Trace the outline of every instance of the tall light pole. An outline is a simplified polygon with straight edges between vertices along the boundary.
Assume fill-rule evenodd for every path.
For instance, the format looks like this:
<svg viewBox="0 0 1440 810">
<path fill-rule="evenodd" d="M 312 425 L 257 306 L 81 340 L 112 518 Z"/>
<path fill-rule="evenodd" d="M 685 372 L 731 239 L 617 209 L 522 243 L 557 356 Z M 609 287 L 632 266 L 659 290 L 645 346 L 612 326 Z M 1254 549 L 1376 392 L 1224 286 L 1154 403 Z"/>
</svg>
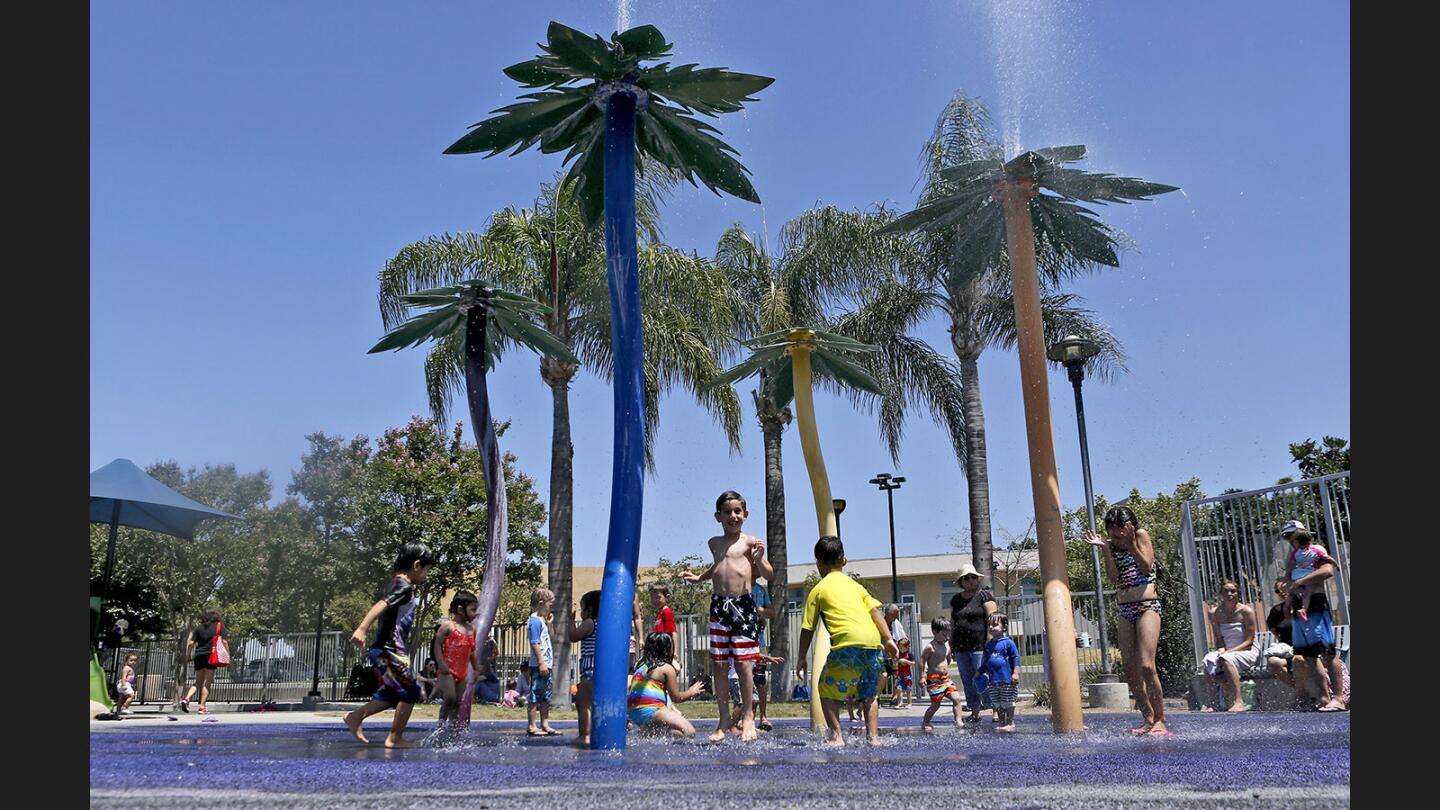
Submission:
<svg viewBox="0 0 1440 810">
<path fill-rule="evenodd" d="M 893 477 L 887 473 L 880 473 L 868 482 L 878 486 L 880 490 L 886 493 L 888 506 L 892 572 L 892 602 L 898 604 L 900 600 L 898 586 L 893 500 L 893 491 L 900 488 L 906 479 L 902 477 Z"/>
<path fill-rule="evenodd" d="M 832 505 L 836 518 L 836 538 L 843 541 L 840 532 L 840 517 L 846 507 L 846 499 L 832 499 Z"/>
<path fill-rule="evenodd" d="M 1087 514 L 1087 530 L 1097 530 L 1088 449 L 1088 442 L 1084 413 L 1082 389 L 1085 362 L 1099 353 L 1100 348 L 1096 343 L 1071 334 L 1047 350 L 1047 358 L 1065 365 L 1074 390 Z M 1101 567 L 1098 547 L 1090 545 L 1094 574 L 1102 663 L 1101 682 L 1115 682 L 1119 679 L 1112 671 Z"/>
</svg>

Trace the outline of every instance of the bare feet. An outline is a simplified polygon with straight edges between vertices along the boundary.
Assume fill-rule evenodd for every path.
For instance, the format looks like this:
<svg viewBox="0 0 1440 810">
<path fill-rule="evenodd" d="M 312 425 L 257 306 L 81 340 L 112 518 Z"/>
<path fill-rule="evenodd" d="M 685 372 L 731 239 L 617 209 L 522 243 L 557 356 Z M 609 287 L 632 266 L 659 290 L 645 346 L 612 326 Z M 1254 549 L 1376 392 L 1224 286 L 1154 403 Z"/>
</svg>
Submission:
<svg viewBox="0 0 1440 810">
<path fill-rule="evenodd" d="M 1242 701 L 1238 701 L 1226 709 L 1227 712 L 1243 712 L 1248 710 L 1250 708 Z"/>
<path fill-rule="evenodd" d="M 414 743 L 411 741 L 387 735 L 383 746 L 388 749 L 400 749 L 413 747 Z"/>
<path fill-rule="evenodd" d="M 753 722 L 743 722 L 740 728 L 740 739 L 744 742 L 752 742 L 758 739 L 758 732 Z"/>
<path fill-rule="evenodd" d="M 922 733 L 933 734 L 935 730 L 933 725 L 929 723 L 922 723 L 922 728 L 921 726 Z"/>
<path fill-rule="evenodd" d="M 1137 735 L 1143 735 L 1148 733 L 1154 725 L 1154 721 L 1145 721 L 1141 726 L 1130 729 L 1130 733 Z"/>
<path fill-rule="evenodd" d="M 995 731 L 1002 732 L 1016 732 L 1016 727 L 1013 722 L 997 726 Z"/>
<path fill-rule="evenodd" d="M 829 736 L 826 741 L 822 744 L 822 747 L 827 748 L 843 748 L 846 744 L 844 738 L 843 733 L 836 733 Z"/>
<path fill-rule="evenodd" d="M 1204 713 L 1212 713 L 1216 711 L 1215 707 L 1207 706 L 1203 706 L 1200 711 Z"/>
<path fill-rule="evenodd" d="M 723 742 L 729 729 L 719 728 L 707 738 L 709 742 L 716 743 Z"/>
<path fill-rule="evenodd" d="M 345 714 L 344 722 L 358 741 L 368 744 L 368 739 L 364 734 L 362 728 L 362 719 L 358 710 Z"/>
<path fill-rule="evenodd" d="M 1329 702 L 1319 708 L 1318 711 L 1323 712 L 1332 712 L 1345 711 L 1346 707 L 1344 703 L 1337 699 L 1332 698 Z"/>
</svg>

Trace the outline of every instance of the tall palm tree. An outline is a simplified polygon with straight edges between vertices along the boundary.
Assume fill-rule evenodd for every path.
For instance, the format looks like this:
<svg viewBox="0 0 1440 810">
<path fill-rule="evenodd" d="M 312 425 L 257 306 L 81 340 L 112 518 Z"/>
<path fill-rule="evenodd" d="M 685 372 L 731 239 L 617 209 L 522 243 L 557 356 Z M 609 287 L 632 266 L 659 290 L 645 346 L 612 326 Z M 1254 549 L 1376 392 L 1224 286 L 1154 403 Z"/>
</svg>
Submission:
<svg viewBox="0 0 1440 810">
<path fill-rule="evenodd" d="M 758 373 L 763 369 L 769 370 L 770 396 L 784 407 L 792 398 L 795 402 L 798 428 L 811 486 L 820 536 L 838 536 L 838 524 L 820 443 L 813 402 L 813 380 L 821 376 L 842 389 L 853 389 L 880 396 L 883 392 L 880 384 L 846 355 L 875 352 L 878 347 L 861 343 L 841 335 L 809 327 L 791 327 L 758 336 L 742 343 L 754 351 L 746 360 L 717 377 L 711 385 L 728 385 Z M 823 727 L 818 687 L 819 665 L 810 668 L 812 728 Z M 828 652 L 828 635 L 822 626 L 817 628 L 814 662 L 823 662 Z"/>
<path fill-rule="evenodd" d="M 498 608 L 505 577 L 508 541 L 508 509 L 504 469 L 488 398 L 487 371 L 492 368 L 507 344 L 517 344 L 565 362 L 579 362 L 567 346 L 550 333 L 530 322 L 530 316 L 545 313 L 549 308 L 527 297 L 485 286 L 481 280 L 470 279 L 456 285 L 419 291 L 402 297 L 403 304 L 413 307 L 435 307 L 393 328 L 369 352 L 403 349 L 429 340 L 458 342 L 461 348 L 470 418 L 485 469 L 487 519 L 486 528 L 486 562 L 474 632 L 481 645 L 488 638 Z M 469 680 L 463 686 L 466 697 L 459 722 L 468 723 L 471 691 Z"/>
<path fill-rule="evenodd" d="M 667 62 L 641 67 L 641 63 L 669 56 L 671 46 L 654 26 L 638 26 L 603 40 L 552 21 L 540 57 L 505 69 L 506 74 L 528 88 L 544 88 L 521 97 L 529 100 L 504 107 L 450 147 L 446 153 L 500 152 L 514 145 L 516 154 L 539 142 L 542 152 L 569 150 L 566 160 L 576 159 L 569 174 L 588 224 L 596 224 L 604 214 L 614 351 L 615 459 L 612 476 L 610 529 L 597 630 L 594 748 L 623 749 L 625 742 L 624 701 L 628 662 L 627 643 L 638 558 L 643 489 L 644 378 L 635 212 L 635 179 L 637 151 L 694 183 L 697 177 L 711 189 L 754 202 L 759 200 L 732 148 L 709 133 L 719 131 L 692 116 L 696 111 L 712 117 L 739 110 L 774 79 L 718 69 L 695 70 L 693 63 L 672 69 Z"/>
<path fill-rule="evenodd" d="M 913 240 L 902 237 L 876 237 L 875 231 L 892 217 L 887 211 L 857 212 L 826 206 L 806 212 L 783 225 L 778 252 L 771 253 L 761 241 L 736 224 L 721 236 L 714 259 L 735 287 L 740 338 L 750 338 L 783 330 L 793 323 L 812 323 L 845 337 L 880 347 L 878 351 L 864 354 L 856 360 L 879 385 L 879 396 L 858 388 L 842 388 L 822 375 L 820 385 L 850 396 L 857 406 L 876 409 L 880 433 L 896 463 L 909 405 L 918 404 L 949 433 L 958 458 L 964 443 L 958 370 L 924 341 L 909 335 L 931 306 L 928 296 L 898 280 L 909 259 L 906 252 Z M 792 419 L 790 375 L 786 370 L 761 365 L 758 385 L 751 393 L 763 437 L 767 554 L 776 574 L 769 584 L 772 601 L 784 605 L 788 585 L 783 468 L 783 433 Z M 769 629 L 772 654 L 789 656 L 788 624 L 778 621 Z M 775 699 L 784 699 L 784 679 L 776 678 L 771 687 Z"/>
<path fill-rule="evenodd" d="M 545 186 L 530 208 L 509 207 L 495 214 L 483 232 L 431 237 L 403 247 L 380 272 L 380 311 L 388 329 L 405 318 L 404 297 L 413 290 L 477 278 L 547 303 L 547 310 L 528 314 L 533 323 L 559 338 L 593 372 L 608 380 L 614 369 L 603 235 L 600 229 L 586 224 L 572 185 L 559 180 Z M 728 345 L 733 329 L 732 296 L 725 276 L 709 262 L 662 243 L 657 210 L 668 180 L 658 166 L 641 177 L 636 208 L 642 239 L 639 254 L 642 285 L 642 328 L 648 348 L 644 360 L 645 459 L 653 467 L 653 445 L 661 395 L 678 387 L 689 391 L 721 424 L 732 447 L 739 448 L 741 409 L 734 390 L 700 388 L 700 384 L 719 372 L 721 359 L 709 347 Z M 560 607 L 551 636 L 556 639 L 555 691 L 558 704 L 567 702 L 571 644 L 559 628 L 572 597 L 574 484 L 569 390 L 579 364 L 546 354 L 539 361 L 540 378 L 552 391 L 552 437 L 548 523 L 548 582 Z M 434 345 L 424 365 L 430 408 L 438 421 L 445 421 L 449 401 L 463 389 L 463 359 L 458 341 L 450 337 Z"/>
<path fill-rule="evenodd" d="M 1012 284 L 1034 503 L 1044 591 L 1044 609 L 1051 653 L 1052 726 L 1056 732 L 1073 732 L 1084 728 L 1079 708 L 1079 685 L 1073 649 L 1068 643 L 1073 626 L 1050 421 L 1039 269 L 1042 245 L 1072 260 L 1116 266 L 1116 236 L 1082 202 L 1104 203 L 1143 200 L 1179 189 L 1172 186 L 1067 167 L 1085 156 L 1085 147 L 1076 145 L 1028 151 L 1007 162 L 994 155 L 943 168 L 938 175 L 950 184 L 943 195 L 928 199 L 887 227 L 894 232 L 921 230 L 953 235 L 952 252 L 962 257 L 956 285 L 982 275 L 1003 243 Z"/>
<path fill-rule="evenodd" d="M 989 505 L 988 456 L 978 360 L 988 347 L 1012 348 L 1017 335 L 1008 263 L 1003 242 L 993 232 L 972 240 L 959 240 L 971 223 L 964 217 L 946 226 L 916 233 L 921 261 L 908 280 L 933 292 L 936 306 L 948 319 L 951 344 L 961 370 L 964 429 L 964 464 L 967 487 L 972 553 L 976 567 L 987 583 L 993 576 L 993 545 Z M 1036 224 L 1042 297 L 1041 304 L 1047 345 L 1073 333 L 1095 342 L 1102 351 L 1086 363 L 1089 376 L 1105 381 L 1128 369 L 1122 346 L 1110 329 L 1074 294 L 1058 292 L 1062 285 L 1079 275 L 1118 265 L 1113 247 L 1122 237 L 1099 223 L 1101 238 L 1110 240 L 1109 250 L 1084 250 L 1059 237 L 1045 221 Z M 1002 148 L 984 103 L 961 92 L 955 93 L 940 114 L 921 152 L 922 163 L 920 205 L 951 197 L 960 190 L 944 172 L 948 167 L 1002 156 Z"/>
</svg>

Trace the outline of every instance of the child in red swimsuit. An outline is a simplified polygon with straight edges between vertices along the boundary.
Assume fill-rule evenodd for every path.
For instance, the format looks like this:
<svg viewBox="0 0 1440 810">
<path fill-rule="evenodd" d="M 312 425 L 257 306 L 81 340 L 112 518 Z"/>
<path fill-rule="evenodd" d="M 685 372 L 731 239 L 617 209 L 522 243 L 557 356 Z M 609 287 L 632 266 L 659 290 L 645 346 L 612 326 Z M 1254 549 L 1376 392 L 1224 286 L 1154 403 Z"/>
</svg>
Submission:
<svg viewBox="0 0 1440 810">
<path fill-rule="evenodd" d="M 438 682 L 442 697 L 438 729 L 444 729 L 458 717 L 460 702 L 469 672 L 471 659 L 476 645 L 472 622 L 478 607 L 478 599 L 472 592 L 462 590 L 457 592 L 450 605 L 449 617 L 441 623 L 433 642 L 432 657 L 438 662 Z"/>
</svg>

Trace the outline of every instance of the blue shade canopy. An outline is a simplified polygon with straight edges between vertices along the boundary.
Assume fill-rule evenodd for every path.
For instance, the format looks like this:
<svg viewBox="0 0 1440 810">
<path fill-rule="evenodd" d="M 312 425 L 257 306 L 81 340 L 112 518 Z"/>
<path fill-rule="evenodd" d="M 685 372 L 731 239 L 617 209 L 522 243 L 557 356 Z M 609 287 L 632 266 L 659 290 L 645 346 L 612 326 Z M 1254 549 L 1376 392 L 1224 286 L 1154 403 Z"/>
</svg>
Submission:
<svg viewBox="0 0 1440 810">
<path fill-rule="evenodd" d="M 201 520 L 214 518 L 236 520 L 240 518 L 196 502 L 171 489 L 149 475 L 129 460 L 117 459 L 90 474 L 90 522 L 109 524 L 113 521 L 122 526 L 159 532 L 187 539 L 193 539 L 195 527 Z M 118 519 L 113 508 L 119 503 Z"/>
</svg>

